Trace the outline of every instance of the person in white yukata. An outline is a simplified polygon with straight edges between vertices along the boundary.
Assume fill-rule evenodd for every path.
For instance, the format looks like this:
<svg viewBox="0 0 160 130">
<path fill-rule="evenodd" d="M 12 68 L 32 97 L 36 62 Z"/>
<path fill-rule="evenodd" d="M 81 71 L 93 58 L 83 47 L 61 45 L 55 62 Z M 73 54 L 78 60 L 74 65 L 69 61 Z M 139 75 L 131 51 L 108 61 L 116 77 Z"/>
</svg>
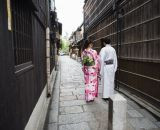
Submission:
<svg viewBox="0 0 160 130">
<path fill-rule="evenodd" d="M 115 49 L 111 46 L 111 40 L 107 38 L 103 38 L 105 39 L 101 39 L 101 42 L 102 48 L 99 54 L 100 56 L 101 69 L 100 72 L 102 85 L 103 91 L 103 99 L 106 100 L 110 98 L 114 93 L 114 85 L 115 73 L 117 69 L 117 57 Z"/>
</svg>

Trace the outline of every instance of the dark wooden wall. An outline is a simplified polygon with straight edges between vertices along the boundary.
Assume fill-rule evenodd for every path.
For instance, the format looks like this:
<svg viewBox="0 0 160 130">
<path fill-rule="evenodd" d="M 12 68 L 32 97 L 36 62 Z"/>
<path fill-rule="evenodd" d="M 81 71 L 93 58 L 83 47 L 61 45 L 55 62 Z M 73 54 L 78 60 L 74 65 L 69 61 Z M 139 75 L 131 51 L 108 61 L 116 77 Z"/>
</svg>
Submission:
<svg viewBox="0 0 160 130">
<path fill-rule="evenodd" d="M 18 122 L 16 119 L 16 112 L 15 114 L 16 108 L 15 109 L 16 100 L 16 92 L 14 78 L 15 80 L 14 73 L 14 65 L 13 63 L 14 59 L 13 54 L 13 50 L 11 36 L 11 32 L 8 31 L 7 17 L 6 0 L 1 0 L 0 3 L 0 44 L 0 129 L 3 130 L 9 130 L 14 129 L 17 124 L 18 127 Z"/>
<path fill-rule="evenodd" d="M 30 23 L 30 27 L 32 30 L 32 61 L 19 65 L 15 64 L 14 42 L 13 27 L 11 32 L 8 30 L 7 17 L 7 11 L 6 0 L 1 0 L 0 3 L 0 60 L 0 115 L 0 130 L 23 130 L 28 121 L 31 114 L 46 84 L 46 62 L 45 58 L 46 52 L 45 36 L 46 24 L 46 2 L 42 0 L 40 1 L 34 0 L 34 5 L 31 0 L 27 2 L 24 1 L 26 8 L 31 9 L 32 11 L 31 16 L 32 22 Z M 16 0 L 11 0 L 12 3 Z M 15 21 L 12 21 L 12 25 L 13 23 Z"/>
<path fill-rule="evenodd" d="M 110 38 L 112 41 L 112 46 L 117 50 L 117 54 L 119 58 L 119 70 L 118 81 L 120 85 L 146 100 L 158 108 L 160 108 L 160 93 L 159 95 L 160 89 L 160 0 L 132 0 L 124 1 L 126 0 L 121 0 L 118 5 L 122 13 L 122 17 L 118 20 L 118 25 L 117 22 L 116 11 L 113 10 L 114 4 L 111 0 L 108 1 L 102 0 L 106 2 L 100 9 L 101 4 L 96 8 L 92 8 L 92 5 L 97 1 L 89 0 L 84 8 L 85 12 L 85 28 L 88 38 L 90 38 L 94 41 L 95 45 L 95 49 L 100 50 L 100 39 L 106 37 Z M 90 6 L 92 11 L 89 11 L 89 7 L 87 10 L 87 5 Z M 107 2 L 112 4 L 107 6 Z M 118 51 L 117 48 L 117 41 L 118 43 Z M 91 1 L 91 4 L 88 2 Z"/>
</svg>

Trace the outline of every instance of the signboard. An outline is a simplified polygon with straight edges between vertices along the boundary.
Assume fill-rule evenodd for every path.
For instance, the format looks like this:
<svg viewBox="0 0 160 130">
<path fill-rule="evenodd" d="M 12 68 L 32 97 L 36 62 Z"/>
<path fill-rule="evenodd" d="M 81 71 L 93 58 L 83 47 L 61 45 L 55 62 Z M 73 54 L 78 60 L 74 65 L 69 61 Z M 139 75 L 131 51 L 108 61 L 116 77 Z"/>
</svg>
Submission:
<svg viewBox="0 0 160 130">
<path fill-rule="evenodd" d="M 7 7 L 8 21 L 8 30 L 10 30 L 11 32 L 12 28 L 12 24 L 11 11 L 11 5 L 10 0 L 7 0 Z"/>
</svg>

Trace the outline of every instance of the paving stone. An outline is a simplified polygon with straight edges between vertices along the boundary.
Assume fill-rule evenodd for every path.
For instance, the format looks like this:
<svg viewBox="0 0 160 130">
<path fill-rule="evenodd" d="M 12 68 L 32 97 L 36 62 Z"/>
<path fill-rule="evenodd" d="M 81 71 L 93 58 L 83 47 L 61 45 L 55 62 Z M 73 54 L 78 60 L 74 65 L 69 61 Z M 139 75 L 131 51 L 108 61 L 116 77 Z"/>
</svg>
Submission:
<svg viewBox="0 0 160 130">
<path fill-rule="evenodd" d="M 83 94 L 79 95 L 76 95 L 79 101 L 80 100 L 85 100 L 85 95 Z"/>
<path fill-rule="evenodd" d="M 85 93 L 85 91 L 76 91 L 72 93 L 75 95 L 84 95 Z"/>
<path fill-rule="evenodd" d="M 130 121 L 129 122 L 133 127 L 133 128 L 137 130 L 138 129 L 140 128 L 143 129 L 141 128 L 146 129 L 149 130 L 147 129 L 159 128 L 157 126 L 147 119 L 145 118 L 132 118 L 128 120 Z"/>
<path fill-rule="evenodd" d="M 48 123 L 56 123 L 58 120 L 58 111 L 54 109 L 53 109 L 49 111 L 49 116 L 50 114 L 48 121 Z"/>
<path fill-rule="evenodd" d="M 133 101 L 129 100 L 127 100 L 128 104 L 130 105 L 135 109 L 141 109 L 141 108 L 138 104 Z"/>
<path fill-rule="evenodd" d="M 66 92 L 71 92 L 75 91 L 75 88 L 71 88 L 67 89 L 61 89 L 60 91 L 61 93 Z"/>
<path fill-rule="evenodd" d="M 101 124 L 97 121 L 91 121 L 93 122 L 88 122 L 89 126 L 91 130 L 99 130 L 99 124 Z"/>
<path fill-rule="evenodd" d="M 71 101 L 64 101 L 60 102 L 60 106 L 62 107 L 63 106 L 71 106 L 82 105 L 86 104 L 86 101 L 82 100 L 73 100 Z"/>
<path fill-rule="evenodd" d="M 98 120 L 100 122 L 108 122 L 108 111 L 95 111 L 97 112 L 93 112 L 95 116 L 96 120 Z"/>
<path fill-rule="evenodd" d="M 70 96 L 74 94 L 71 92 L 64 92 L 59 94 L 61 95 L 59 96 Z"/>
<path fill-rule="evenodd" d="M 76 92 L 85 92 L 85 88 L 84 87 L 82 88 L 76 88 Z"/>
<path fill-rule="evenodd" d="M 128 113 L 130 117 L 143 117 L 143 115 L 137 111 L 135 110 L 128 110 L 127 113 Z"/>
<path fill-rule="evenodd" d="M 131 125 L 127 122 L 126 126 L 126 130 L 135 130 L 132 125 Z M 136 128 L 136 130 L 137 130 L 137 129 Z"/>
<path fill-rule="evenodd" d="M 160 120 L 159 122 L 155 122 L 155 123 L 160 129 Z"/>
<path fill-rule="evenodd" d="M 80 85 L 82 83 L 77 82 L 76 84 L 76 82 L 74 83 L 70 81 L 68 82 L 62 83 L 61 87 L 68 88 L 74 88 Z"/>
<path fill-rule="evenodd" d="M 83 123 L 71 124 L 65 125 L 61 125 L 59 126 L 59 130 L 93 130 L 91 129 L 90 129 L 88 123 L 86 122 L 81 122 Z"/>
<path fill-rule="evenodd" d="M 73 114 L 61 115 L 59 117 L 59 124 L 63 124 L 76 123 L 90 121 L 96 121 L 96 119 L 94 117 L 93 113 L 84 112 L 84 113 L 77 114 Z"/>
<path fill-rule="evenodd" d="M 137 109 L 137 111 L 138 111 L 145 117 L 154 122 L 158 121 L 157 120 L 153 115 L 146 110 L 144 109 Z"/>
<path fill-rule="evenodd" d="M 62 114 L 66 114 L 79 113 L 83 112 L 83 110 L 81 106 L 73 106 L 69 107 L 64 107 L 60 108 L 61 115 Z"/>
<path fill-rule="evenodd" d="M 131 105 L 127 104 L 127 109 L 129 110 L 133 110 L 134 109 Z"/>
<path fill-rule="evenodd" d="M 104 107 L 103 109 L 99 104 L 92 104 L 90 105 L 86 104 L 88 105 L 83 105 L 84 111 L 92 112 L 99 111 L 104 111 Z M 106 109 L 106 111 L 107 111 L 107 110 Z"/>
<path fill-rule="evenodd" d="M 106 122 L 100 122 L 99 129 L 97 130 L 108 130 L 108 123 Z"/>
<path fill-rule="evenodd" d="M 62 86 L 59 88 L 64 89 L 72 89 L 73 88 L 74 90 L 75 86 Z M 77 86 L 78 86 L 78 85 L 77 84 Z"/>
<path fill-rule="evenodd" d="M 58 103 L 51 103 L 50 107 L 49 108 L 50 110 L 54 109 L 54 112 L 56 110 L 57 112 L 59 108 Z"/>
<path fill-rule="evenodd" d="M 74 100 L 78 99 L 75 97 L 77 96 L 61 96 L 60 98 L 60 102 L 61 101 Z"/>
<path fill-rule="evenodd" d="M 53 124 L 48 124 L 47 127 L 48 128 L 44 130 L 58 130 L 58 126 L 57 123 L 51 123 Z"/>
</svg>

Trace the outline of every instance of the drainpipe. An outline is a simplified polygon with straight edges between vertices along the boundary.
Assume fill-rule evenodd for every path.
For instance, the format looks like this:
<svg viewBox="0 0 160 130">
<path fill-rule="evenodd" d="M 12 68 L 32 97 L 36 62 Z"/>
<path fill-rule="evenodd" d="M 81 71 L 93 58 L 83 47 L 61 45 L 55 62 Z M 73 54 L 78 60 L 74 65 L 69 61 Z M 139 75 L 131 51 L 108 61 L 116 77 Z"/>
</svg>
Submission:
<svg viewBox="0 0 160 130">
<path fill-rule="evenodd" d="M 50 97 L 51 96 L 51 92 L 50 79 L 50 34 L 49 23 L 50 9 L 50 5 L 49 7 L 50 0 L 48 0 L 47 3 L 47 20 L 46 35 L 46 67 L 47 81 L 47 97 Z"/>
<path fill-rule="evenodd" d="M 46 66 L 47 80 L 47 97 L 50 97 L 51 93 L 50 80 L 50 30 L 48 26 L 46 29 Z"/>
</svg>

